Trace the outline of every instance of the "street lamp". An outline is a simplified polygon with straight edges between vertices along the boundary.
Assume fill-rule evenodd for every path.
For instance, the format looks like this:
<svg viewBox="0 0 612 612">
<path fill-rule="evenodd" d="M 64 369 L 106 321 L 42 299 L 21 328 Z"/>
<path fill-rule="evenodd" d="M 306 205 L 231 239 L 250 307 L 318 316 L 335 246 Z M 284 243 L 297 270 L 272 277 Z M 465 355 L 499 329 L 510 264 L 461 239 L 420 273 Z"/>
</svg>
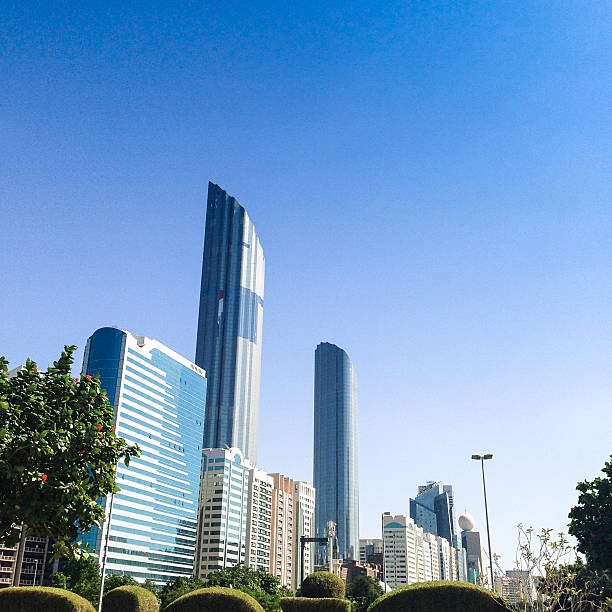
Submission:
<svg viewBox="0 0 612 612">
<path fill-rule="evenodd" d="M 106 568 L 108 548 L 109 539 L 114 499 L 115 492 L 113 491 L 111 495 L 109 512 L 106 521 L 106 533 L 104 547 L 102 552 L 99 596 L 97 612 L 101 612 L 102 608 L 102 603 L 104 588 Z"/>
<path fill-rule="evenodd" d="M 480 460 L 481 462 L 483 485 L 484 499 L 487 530 L 487 534 L 489 555 L 490 568 L 491 586 L 491 590 L 494 590 L 493 565 L 493 559 L 491 550 L 491 546 L 489 522 L 487 501 L 485 477 L 484 466 L 484 460 L 492 459 L 493 455 L 491 454 L 485 454 L 483 455 L 473 454 L 470 459 L 476 460 Z"/>
</svg>

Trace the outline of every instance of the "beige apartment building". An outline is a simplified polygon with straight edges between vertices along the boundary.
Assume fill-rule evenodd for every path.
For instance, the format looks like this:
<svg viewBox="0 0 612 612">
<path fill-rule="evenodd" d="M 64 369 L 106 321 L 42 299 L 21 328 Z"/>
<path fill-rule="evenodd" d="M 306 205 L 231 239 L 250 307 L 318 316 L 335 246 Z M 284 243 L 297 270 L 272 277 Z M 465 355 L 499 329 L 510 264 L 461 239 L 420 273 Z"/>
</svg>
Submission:
<svg viewBox="0 0 612 612">
<path fill-rule="evenodd" d="M 274 484 L 272 495 L 272 512 L 271 533 L 270 572 L 281 580 L 282 584 L 294 590 L 299 587 L 301 580 L 301 549 L 300 536 L 310 537 L 313 533 L 314 521 L 315 493 L 314 487 L 302 481 L 296 481 L 279 473 L 271 474 Z M 306 544 L 304 551 L 304 577 L 312 572 L 312 563 L 314 558 L 312 544 Z"/>
</svg>

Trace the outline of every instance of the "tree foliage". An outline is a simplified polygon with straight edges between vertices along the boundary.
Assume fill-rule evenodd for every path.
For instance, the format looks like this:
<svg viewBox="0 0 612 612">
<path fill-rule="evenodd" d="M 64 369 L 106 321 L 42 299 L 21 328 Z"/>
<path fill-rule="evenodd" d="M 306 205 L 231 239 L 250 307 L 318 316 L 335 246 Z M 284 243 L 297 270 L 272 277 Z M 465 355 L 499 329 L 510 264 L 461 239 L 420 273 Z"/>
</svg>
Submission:
<svg viewBox="0 0 612 612">
<path fill-rule="evenodd" d="M 330 572 L 324 571 L 321 571 L 312 573 L 306 577 L 301 586 L 300 594 L 302 597 L 315 598 L 337 598 L 342 599 L 345 595 L 346 587 L 344 581 L 338 576 Z"/>
<path fill-rule="evenodd" d="M 151 579 L 146 579 L 142 585 L 139 586 L 141 586 L 154 594 L 159 602 L 160 600 L 160 590 L 156 585 Z"/>
<path fill-rule="evenodd" d="M 396 589 L 380 597 L 369 608 L 369 612 L 458 612 L 511 612 L 500 596 L 484 588 L 469 583 L 449 581 L 433 581 L 416 583 Z"/>
<path fill-rule="evenodd" d="M 206 587 L 218 587 L 233 588 L 252 596 L 268 612 L 275 612 L 280 610 L 280 598 L 293 594 L 291 590 L 281 586 L 279 579 L 262 569 L 254 570 L 243 565 L 236 566 L 212 572 L 205 581 L 196 577 L 180 577 L 166 584 L 160 591 L 161 605 L 162 610 L 179 597 L 192 591 Z"/>
<path fill-rule="evenodd" d="M 587 563 L 586 565 L 579 557 L 575 563 L 561 566 L 551 571 L 546 580 L 542 581 L 540 589 L 547 599 L 554 601 L 554 605 L 551 609 L 555 612 L 560 612 L 568 610 L 577 610 L 584 612 L 612 610 L 612 579 L 607 573 L 595 571 Z M 551 585 L 561 583 L 564 587 L 558 593 L 552 592 Z"/>
<path fill-rule="evenodd" d="M 359 576 L 346 586 L 346 597 L 352 601 L 352 612 L 365 612 L 368 608 L 368 606 L 385 593 L 377 580 L 368 576 Z"/>
<path fill-rule="evenodd" d="M 66 565 L 62 573 L 66 579 L 66 588 L 72 592 L 88 600 L 95 607 L 97 606 L 100 586 L 100 567 L 96 558 L 91 555 L 85 555 L 78 558 L 70 559 Z M 57 580 L 58 574 L 54 574 L 53 580 Z"/>
<path fill-rule="evenodd" d="M 51 578 L 52 586 L 67 589 L 81 596 L 97 607 L 100 585 L 100 567 L 96 558 L 92 555 L 84 555 L 80 557 L 68 560 L 62 572 L 54 573 Z M 160 591 L 151 580 L 146 580 L 144 584 L 139 584 L 133 577 L 126 575 L 111 574 L 106 576 L 104 584 L 104 594 L 121 586 L 140 586 L 152 592 L 160 600 Z"/>
<path fill-rule="evenodd" d="M 198 589 L 206 587 L 207 583 L 203 580 L 194 576 L 188 577 L 178 577 L 172 581 L 166 583 L 159 593 L 161 604 L 161 610 L 165 609 L 169 604 L 183 595 Z"/>
<path fill-rule="evenodd" d="M 0 611 L 5 612 L 95 612 L 90 602 L 73 593 L 61 589 L 45 587 L 12 587 L 0 589 Z"/>
<path fill-rule="evenodd" d="M 280 598 L 293 594 L 291 590 L 281 586 L 280 580 L 263 569 L 254 570 L 244 565 L 237 565 L 233 567 L 213 572 L 208 577 L 208 586 L 232 587 L 250 595 L 263 607 L 266 612 L 275 612 L 280 609 Z"/>
<path fill-rule="evenodd" d="M 7 374 L 8 361 L 0 356 L 0 488 L 2 495 L 0 502 L 0 538 L 9 546 L 15 545 L 20 537 L 19 526 L 24 525 L 27 535 L 50 536 L 55 540 L 55 556 L 64 556 L 79 553 L 78 536 L 104 520 L 104 510 L 97 500 L 118 489 L 115 481 L 117 464 L 122 458 L 128 465 L 130 457 L 139 455 L 138 446 L 130 446 L 114 433 L 114 412 L 96 378 L 87 375 L 80 380 L 72 378 L 71 371 L 75 346 L 66 346 L 59 359 L 45 372 L 39 372 L 35 363 L 28 359 L 24 369 L 10 379 Z"/>
<path fill-rule="evenodd" d="M 105 577 L 104 586 L 104 594 L 116 588 L 123 586 L 140 586 L 138 582 L 131 576 L 127 575 L 113 574 Z"/>
<path fill-rule="evenodd" d="M 572 508 L 568 516 L 571 520 L 568 532 L 578 540 L 578 550 L 586 555 L 590 568 L 596 570 L 612 572 L 612 455 L 611 460 L 606 462 L 602 470 L 605 475 L 604 478 L 597 477 L 592 481 L 586 481 L 579 482 L 576 488 L 580 493 L 577 505 Z"/>
</svg>

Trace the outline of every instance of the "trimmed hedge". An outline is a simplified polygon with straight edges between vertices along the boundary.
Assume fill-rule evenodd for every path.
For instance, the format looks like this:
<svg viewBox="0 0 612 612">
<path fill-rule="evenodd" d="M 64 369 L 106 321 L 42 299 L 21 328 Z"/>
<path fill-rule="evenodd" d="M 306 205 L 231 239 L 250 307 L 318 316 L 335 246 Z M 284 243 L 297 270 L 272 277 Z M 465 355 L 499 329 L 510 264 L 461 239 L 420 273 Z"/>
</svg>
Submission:
<svg viewBox="0 0 612 612">
<path fill-rule="evenodd" d="M 66 590 L 52 587 L 8 587 L 0 590 L 0 611 L 5 612 L 36 612 L 40 611 L 49 612 L 95 612 L 92 604 L 82 597 Z"/>
<path fill-rule="evenodd" d="M 351 608 L 351 603 L 347 600 L 335 598 L 323 598 L 287 597 L 280 600 L 282 612 L 350 612 Z"/>
<path fill-rule="evenodd" d="M 332 573 L 324 571 L 312 573 L 306 577 L 301 586 L 300 592 L 302 597 L 307 598 L 335 598 L 342 599 L 345 595 L 345 583 L 340 577 Z"/>
<path fill-rule="evenodd" d="M 264 612 L 264 610 L 258 602 L 251 596 L 236 589 L 221 587 L 212 587 L 208 588 L 198 589 L 184 595 L 173 601 L 170 605 L 166 607 L 164 612 Z"/>
<path fill-rule="evenodd" d="M 131 585 L 125 585 L 113 589 L 105 594 L 102 601 L 102 612 L 159 612 L 159 604 L 155 595 L 150 591 L 139 586 Z"/>
<path fill-rule="evenodd" d="M 368 612 L 455 612 L 459 611 L 480 612 L 501 612 L 509 610 L 501 597 L 483 588 L 470 583 L 447 581 L 434 581 L 415 584 L 400 588 L 380 597 L 369 606 Z"/>
</svg>

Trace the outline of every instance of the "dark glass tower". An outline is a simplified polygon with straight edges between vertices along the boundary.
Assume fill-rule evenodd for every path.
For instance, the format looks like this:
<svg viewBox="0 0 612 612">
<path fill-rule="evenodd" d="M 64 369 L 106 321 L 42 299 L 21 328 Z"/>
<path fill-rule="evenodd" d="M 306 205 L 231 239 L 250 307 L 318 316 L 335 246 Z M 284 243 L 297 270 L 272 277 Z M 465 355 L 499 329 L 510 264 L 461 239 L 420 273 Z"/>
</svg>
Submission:
<svg viewBox="0 0 612 612">
<path fill-rule="evenodd" d="M 316 492 L 315 519 L 316 537 L 327 536 L 327 521 L 336 522 L 340 558 L 359 560 L 359 504 L 358 481 L 357 416 L 357 387 L 355 371 L 346 352 L 332 343 L 320 343 L 315 352 L 314 435 L 314 470 L 313 479 Z"/>
<path fill-rule="evenodd" d="M 427 532 L 446 538 L 451 546 L 461 549 L 461 541 L 458 537 L 456 526 L 454 507 L 454 493 L 452 485 L 445 485 L 439 482 L 429 482 L 425 485 L 419 486 L 417 499 L 410 499 L 410 515 L 418 526 L 422 527 Z"/>
<path fill-rule="evenodd" d="M 253 224 L 244 208 L 216 184 L 209 182 L 195 363 L 206 370 L 208 380 L 204 437 L 204 448 L 238 447 L 252 463 L 256 463 L 258 424 L 263 312 L 265 257 Z"/>
</svg>

